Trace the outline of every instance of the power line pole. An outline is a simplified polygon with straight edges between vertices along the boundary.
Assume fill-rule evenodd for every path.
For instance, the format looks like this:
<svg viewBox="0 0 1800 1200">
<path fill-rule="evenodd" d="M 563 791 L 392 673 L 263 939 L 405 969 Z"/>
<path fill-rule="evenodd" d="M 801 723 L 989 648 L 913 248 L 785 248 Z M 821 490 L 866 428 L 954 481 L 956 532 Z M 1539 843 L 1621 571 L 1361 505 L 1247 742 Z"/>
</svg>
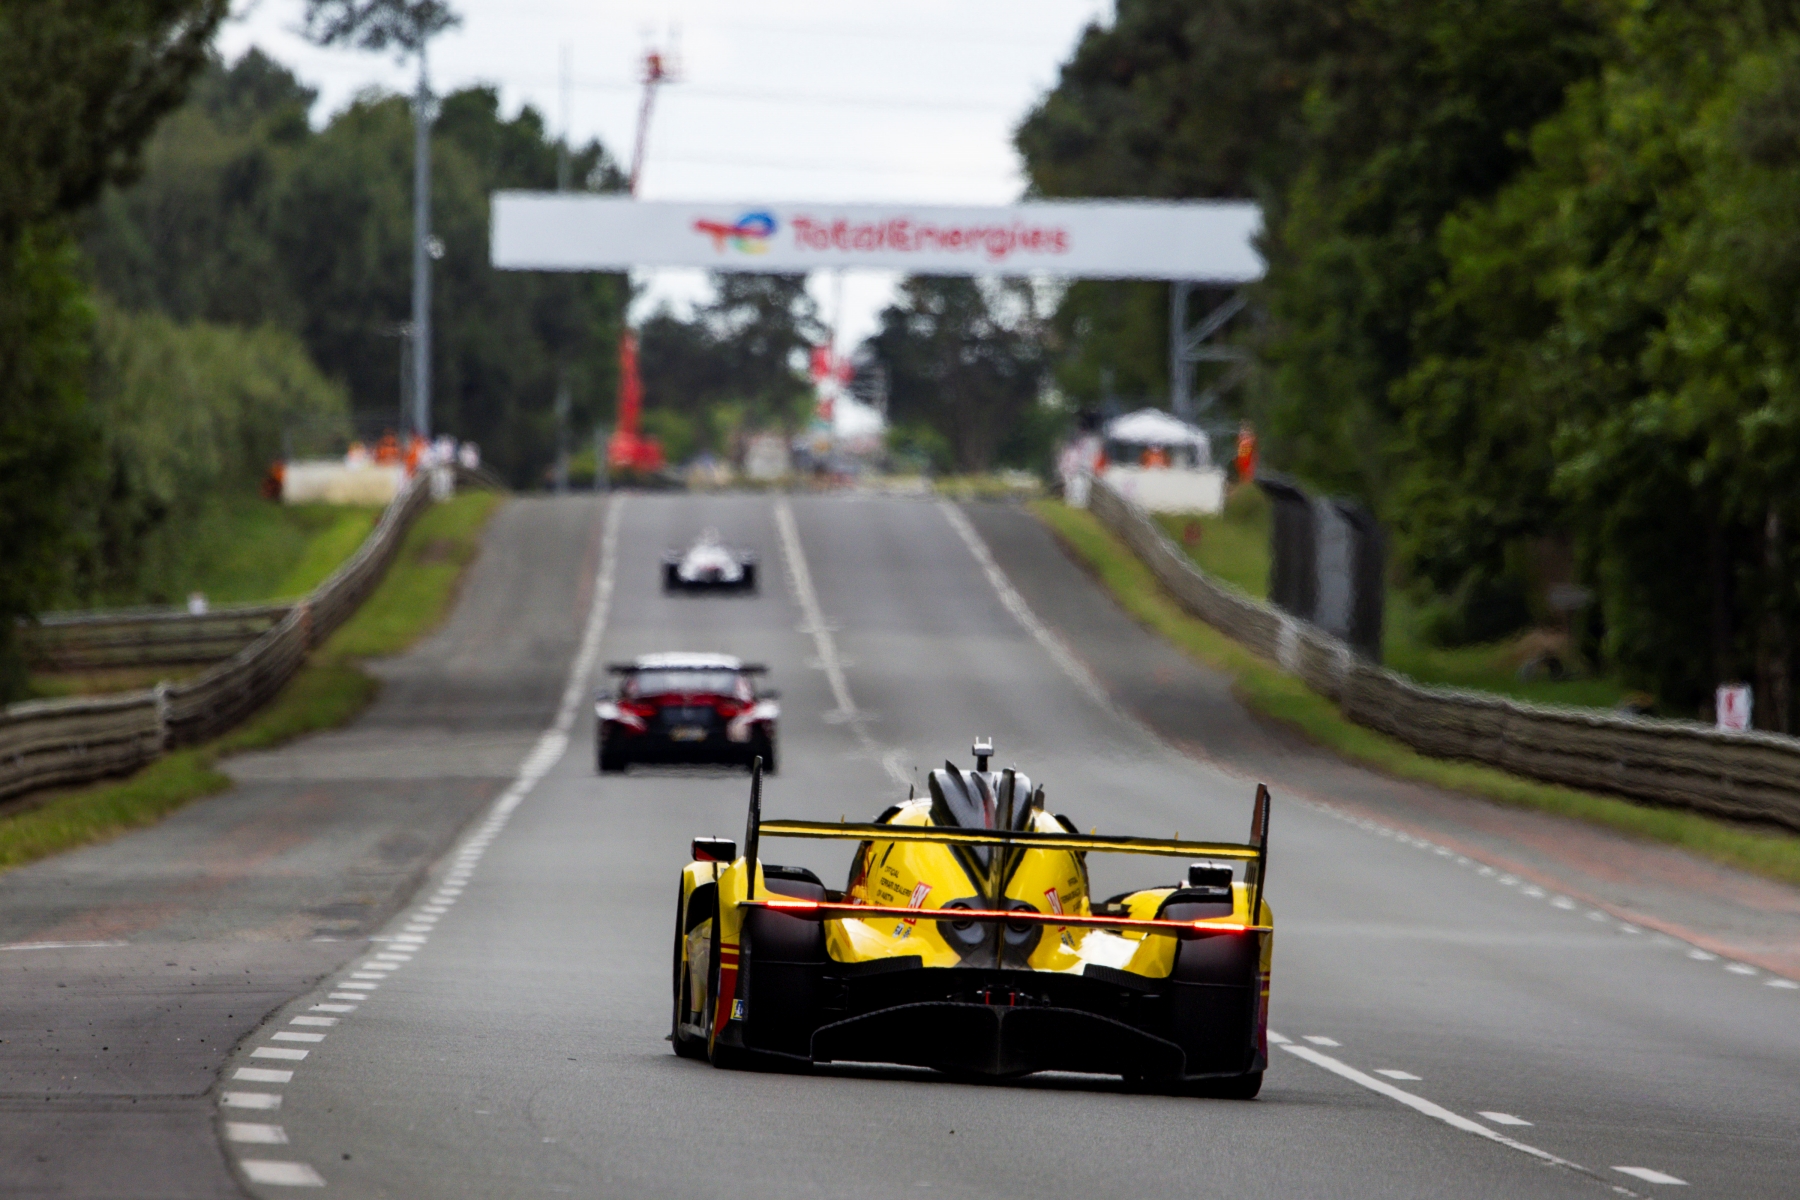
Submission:
<svg viewBox="0 0 1800 1200">
<path fill-rule="evenodd" d="M 422 42 L 417 49 L 419 72 L 413 111 L 415 127 L 414 230 L 412 307 L 412 425 L 415 436 L 429 439 L 432 429 L 430 356 L 431 352 L 431 267 L 435 246 L 430 227 L 430 131 L 435 119 L 435 103 L 429 90 L 426 48 Z"/>
</svg>

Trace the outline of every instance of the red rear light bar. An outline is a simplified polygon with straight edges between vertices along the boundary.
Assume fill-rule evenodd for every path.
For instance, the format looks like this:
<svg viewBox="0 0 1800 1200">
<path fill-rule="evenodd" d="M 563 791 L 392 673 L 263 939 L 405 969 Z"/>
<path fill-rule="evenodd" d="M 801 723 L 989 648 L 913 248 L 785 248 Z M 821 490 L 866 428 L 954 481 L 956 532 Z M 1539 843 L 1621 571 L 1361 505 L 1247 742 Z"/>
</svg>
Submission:
<svg viewBox="0 0 1800 1200">
<path fill-rule="evenodd" d="M 823 920 L 834 917 L 924 919 L 940 921 L 997 923 L 1140 930 L 1191 938 L 1230 933 L 1268 932 L 1273 927 L 1211 921 L 1184 921 L 1047 913 L 1035 910 L 924 909 L 782 898 L 742 901 L 743 906 L 765 908 L 804 919 Z"/>
<path fill-rule="evenodd" d="M 927 842 L 948 845 L 998 845 L 1012 848 L 1135 853 L 1150 855 L 1256 861 L 1262 852 L 1259 845 L 1186 841 L 1172 839 L 1000 830 L 971 830 L 951 827 L 861 823 L 837 823 L 782 819 L 760 821 L 760 833 L 772 837 Z"/>
</svg>

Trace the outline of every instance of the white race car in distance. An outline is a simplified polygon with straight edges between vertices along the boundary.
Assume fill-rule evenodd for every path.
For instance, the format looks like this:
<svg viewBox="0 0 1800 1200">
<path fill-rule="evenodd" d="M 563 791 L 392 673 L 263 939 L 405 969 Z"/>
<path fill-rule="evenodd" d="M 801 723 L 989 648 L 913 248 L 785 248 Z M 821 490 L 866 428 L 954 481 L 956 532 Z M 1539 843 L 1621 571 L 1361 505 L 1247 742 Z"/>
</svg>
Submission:
<svg viewBox="0 0 1800 1200">
<path fill-rule="evenodd" d="M 753 592 L 757 590 L 757 557 L 754 552 L 726 547 L 715 529 L 708 528 L 687 551 L 669 551 L 663 559 L 663 588 L 665 592 L 712 591 L 730 591 Z"/>
</svg>

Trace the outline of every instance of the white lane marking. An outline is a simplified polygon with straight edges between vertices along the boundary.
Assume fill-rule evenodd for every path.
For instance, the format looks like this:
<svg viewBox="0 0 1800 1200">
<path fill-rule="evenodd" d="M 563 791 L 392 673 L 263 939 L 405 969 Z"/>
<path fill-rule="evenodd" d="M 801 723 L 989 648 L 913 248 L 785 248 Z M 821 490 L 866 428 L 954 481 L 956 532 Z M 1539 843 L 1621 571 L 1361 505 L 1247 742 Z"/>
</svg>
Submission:
<svg viewBox="0 0 1800 1200">
<path fill-rule="evenodd" d="M 790 580 L 803 616 L 802 631 L 813 637 L 820 664 L 838 708 L 838 715 L 860 728 L 860 717 L 850 693 L 834 637 L 823 616 L 791 508 L 785 496 L 777 496 L 774 506 L 774 518 Z"/>
<path fill-rule="evenodd" d="M 386 952 L 376 955 L 377 962 L 397 965 L 412 961 L 414 956 L 408 953 Z"/>
<path fill-rule="evenodd" d="M 1272 1030 L 1267 1030 L 1266 1035 L 1269 1042 L 1278 1045 L 1286 1045 L 1290 1043 L 1290 1039 Z"/>
<path fill-rule="evenodd" d="M 46 941 L 44 942 L 29 942 L 8 944 L 0 946 L 0 950 L 81 949 L 119 947 L 129 945 L 124 941 Z"/>
<path fill-rule="evenodd" d="M 1339 1047 L 1341 1043 L 1329 1037 L 1320 1035 L 1304 1035 L 1304 1040 L 1315 1045 L 1330 1047 Z"/>
<path fill-rule="evenodd" d="M 279 1110 L 282 1098 L 280 1094 L 260 1092 L 228 1091 L 221 1094 L 221 1102 L 224 1107 L 260 1110 Z"/>
<path fill-rule="evenodd" d="M 1529 1127 L 1534 1123 L 1509 1113 L 1498 1111 L 1482 1111 L 1477 1114 L 1496 1124 L 1507 1126 Z"/>
<path fill-rule="evenodd" d="M 261 1083 L 277 1083 L 284 1084 L 292 1081 L 293 1071 L 280 1069 L 242 1067 L 235 1070 L 233 1078 L 244 1082 Z"/>
<path fill-rule="evenodd" d="M 302 1014 L 291 1018 L 289 1024 L 318 1027 L 331 1027 L 339 1024 L 339 1018 L 333 1017 L 306 1015 Z M 312 1006 L 316 1008 L 320 1006 Z"/>
<path fill-rule="evenodd" d="M 1044 625 L 1013 586 L 995 561 L 987 544 L 960 509 L 950 500 L 938 500 L 938 508 L 981 567 L 1001 603 L 1040 645 L 1057 665 L 1093 702 L 1112 713 L 1120 711 L 1101 685 L 1060 639 Z"/>
<path fill-rule="evenodd" d="M 1756 969 L 1745 964 L 1739 963 L 1730 963 L 1725 968 L 1726 971 L 1739 975 L 1750 976 L 1757 974 Z"/>
<path fill-rule="evenodd" d="M 1800 983 L 1790 980 L 1782 978 L 1774 978 L 1766 981 L 1766 986 L 1781 989 L 1800 989 Z"/>
<path fill-rule="evenodd" d="M 1615 1166 L 1613 1170 L 1629 1175 L 1648 1183 L 1662 1185 L 1688 1186 L 1686 1181 L 1656 1169 L 1632 1166 Z"/>
<path fill-rule="evenodd" d="M 1541 898 L 1547 894 L 1543 889 L 1534 885 L 1522 888 L 1522 894 L 1532 898 Z"/>
<path fill-rule="evenodd" d="M 1577 907 L 1574 900 L 1565 896 L 1558 896 L 1551 901 L 1552 906 L 1563 910 L 1572 911 Z"/>
<path fill-rule="evenodd" d="M 227 1121 L 224 1125 L 226 1139 L 232 1142 L 258 1144 L 287 1144 L 288 1139 L 282 1127 L 278 1125 L 247 1122 Z"/>
<path fill-rule="evenodd" d="M 305 1050 L 281 1047 L 265 1046 L 259 1046 L 252 1051 L 251 1057 L 256 1058 L 273 1059 L 291 1061 L 300 1061 L 305 1059 L 310 1052 Z"/>
<path fill-rule="evenodd" d="M 1718 956 L 1700 949 L 1695 948 L 1688 951 L 1688 957 L 1693 960 L 1698 961 L 1714 961 Z"/>
<path fill-rule="evenodd" d="M 1589 910 L 1586 914 L 1587 918 L 1599 922 L 1604 922 L 1609 919 L 1607 914 L 1598 910 Z"/>
<path fill-rule="evenodd" d="M 1619 927 L 1620 932 L 1631 935 L 1641 934 L 1642 930 L 1638 927 L 1627 923 L 1621 923 Z"/>
<path fill-rule="evenodd" d="M 425 914 L 435 916 L 443 914 L 448 911 L 448 906 L 441 904 L 429 904 L 422 907 L 420 911 Z"/>
<path fill-rule="evenodd" d="M 324 1041 L 327 1035 L 320 1033 L 300 1032 L 283 1030 L 272 1034 L 272 1040 L 315 1044 Z"/>
<path fill-rule="evenodd" d="M 311 1005 L 311 1009 L 316 1011 L 336 1013 L 350 1013 L 356 1011 L 357 1006 L 352 1004 L 336 1004 L 324 1003 Z"/>
<path fill-rule="evenodd" d="M 1375 1069 L 1376 1074 L 1395 1080 L 1406 1081 L 1421 1081 L 1422 1077 L 1404 1070 L 1388 1068 L 1389 1069 Z"/>
<path fill-rule="evenodd" d="M 1591 1175 L 1585 1168 L 1488 1128 L 1483 1125 L 1385 1081 L 1367 1074 L 1313 1048 L 1291 1044 L 1283 1045 L 1284 1050 L 1372 1091 L 1376 1092 L 1462 1131 L 1479 1136 L 1529 1155 L 1541 1161 Z"/>
<path fill-rule="evenodd" d="M 271 1186 L 325 1187 L 325 1181 L 311 1166 L 305 1163 L 247 1159 L 241 1161 L 240 1165 L 251 1182 Z"/>
</svg>

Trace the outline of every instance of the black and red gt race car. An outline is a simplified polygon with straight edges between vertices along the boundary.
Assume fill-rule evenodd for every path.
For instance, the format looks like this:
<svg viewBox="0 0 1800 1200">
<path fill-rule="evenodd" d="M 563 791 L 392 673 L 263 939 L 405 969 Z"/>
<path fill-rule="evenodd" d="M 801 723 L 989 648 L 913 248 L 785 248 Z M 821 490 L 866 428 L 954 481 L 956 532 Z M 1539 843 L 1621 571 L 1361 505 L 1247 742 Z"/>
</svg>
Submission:
<svg viewBox="0 0 1800 1200">
<path fill-rule="evenodd" d="M 630 663 L 609 664 L 608 670 L 620 678 L 615 692 L 599 694 L 596 701 L 596 763 L 599 773 L 624 772 L 632 763 L 748 765 L 760 755 L 765 773 L 775 772 L 779 710 L 775 691 L 758 688 L 756 681 L 768 668 L 725 655 L 698 653 L 660 653 L 641 656 Z"/>
</svg>

